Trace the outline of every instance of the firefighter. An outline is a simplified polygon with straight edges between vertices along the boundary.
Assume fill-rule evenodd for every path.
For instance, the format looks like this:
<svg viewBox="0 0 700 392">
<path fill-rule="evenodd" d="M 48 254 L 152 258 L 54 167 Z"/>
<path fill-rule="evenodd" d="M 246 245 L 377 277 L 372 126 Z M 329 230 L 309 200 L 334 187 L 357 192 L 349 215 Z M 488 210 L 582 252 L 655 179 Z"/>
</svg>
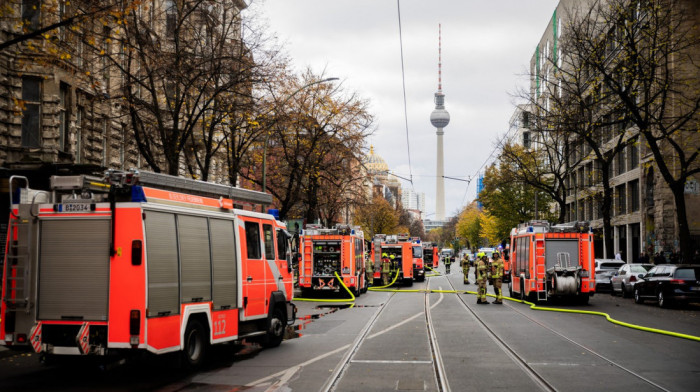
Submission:
<svg viewBox="0 0 700 392">
<path fill-rule="evenodd" d="M 444 261 L 446 273 L 447 274 L 451 273 L 450 272 L 450 268 L 452 261 L 450 256 L 448 255 L 446 255 Z"/>
<path fill-rule="evenodd" d="M 477 304 L 486 304 L 490 303 L 486 300 L 487 283 L 488 275 L 488 267 L 487 256 L 482 252 L 478 254 L 478 259 L 476 267 L 476 279 L 478 286 Z"/>
<path fill-rule="evenodd" d="M 470 267 L 468 254 L 466 252 L 461 260 L 461 264 L 464 276 L 464 284 L 469 284 L 469 276 L 468 278 Z"/>
<path fill-rule="evenodd" d="M 493 282 L 494 291 L 496 295 L 496 300 L 492 303 L 498 304 L 502 304 L 502 280 L 504 273 L 504 267 L 503 260 L 501 260 L 499 253 L 493 253 L 493 261 L 491 264 L 491 275 Z"/>
<path fill-rule="evenodd" d="M 365 274 L 366 278 L 367 286 L 369 286 L 373 284 L 373 268 L 374 266 L 372 261 L 370 257 L 366 257 L 365 266 Z"/>
<path fill-rule="evenodd" d="M 381 273 L 383 285 L 386 286 L 389 284 L 389 277 L 391 269 L 391 261 L 387 254 L 388 253 L 383 253 L 382 256 Z"/>
</svg>

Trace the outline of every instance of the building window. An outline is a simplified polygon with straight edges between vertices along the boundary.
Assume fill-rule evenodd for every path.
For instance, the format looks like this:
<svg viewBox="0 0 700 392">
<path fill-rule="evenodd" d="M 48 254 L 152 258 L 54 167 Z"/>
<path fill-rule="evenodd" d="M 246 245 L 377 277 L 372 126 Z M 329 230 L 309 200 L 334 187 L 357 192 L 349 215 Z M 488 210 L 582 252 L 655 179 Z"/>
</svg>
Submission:
<svg viewBox="0 0 700 392">
<path fill-rule="evenodd" d="M 630 142 L 628 146 L 628 170 L 631 170 L 637 168 L 639 164 L 639 153 L 638 142 L 637 138 L 633 138 Z"/>
<path fill-rule="evenodd" d="M 108 167 L 109 160 L 108 153 L 108 145 L 109 147 L 108 138 L 108 120 L 105 116 L 101 119 L 102 137 L 102 155 L 103 153 L 102 161 L 102 166 L 106 168 Z"/>
<path fill-rule="evenodd" d="M 177 8 L 175 2 L 172 0 L 166 0 L 164 4 L 165 11 L 166 17 L 166 21 L 165 26 L 167 35 L 174 35 L 176 27 L 177 19 Z"/>
<path fill-rule="evenodd" d="M 629 212 L 634 212 L 639 211 L 640 205 L 639 181 L 640 180 L 634 180 L 628 183 L 629 203 Z"/>
<path fill-rule="evenodd" d="M 529 149 L 531 146 L 530 132 L 523 132 L 523 147 Z"/>
<path fill-rule="evenodd" d="M 36 148 L 41 147 L 41 79 L 34 77 L 24 77 L 22 80 L 22 98 L 24 105 L 22 116 L 22 147 Z"/>
<path fill-rule="evenodd" d="M 126 161 L 126 142 L 127 128 L 125 124 L 122 124 L 121 131 L 121 139 L 119 155 L 120 162 L 120 166 L 121 170 L 125 170 L 126 164 L 125 159 Z"/>
<path fill-rule="evenodd" d="M 528 128 L 530 127 L 529 122 L 529 112 L 525 111 L 524 111 L 521 113 L 522 117 L 522 127 L 524 128 Z"/>
<path fill-rule="evenodd" d="M 84 107 L 78 106 L 76 113 L 76 122 L 77 126 L 76 139 L 76 152 L 75 150 L 76 158 L 76 163 L 82 163 L 82 148 L 83 142 L 82 138 L 83 132 L 84 127 L 85 111 Z"/>
<path fill-rule="evenodd" d="M 618 215 L 622 215 L 626 213 L 626 193 L 625 186 L 624 184 L 617 187 L 616 186 L 617 200 L 617 213 Z"/>
<path fill-rule="evenodd" d="M 619 151 L 617 156 L 616 163 L 616 175 L 619 175 L 626 172 L 625 165 L 625 158 L 624 149 Z"/>
<path fill-rule="evenodd" d="M 29 31 L 33 31 L 37 30 L 40 26 L 41 18 L 41 0 L 22 0 L 22 19 L 24 27 Z"/>
<path fill-rule="evenodd" d="M 61 83 L 59 93 L 59 151 L 69 151 L 69 137 L 68 114 L 70 111 L 69 103 L 70 93 L 70 88 L 67 84 Z"/>
</svg>

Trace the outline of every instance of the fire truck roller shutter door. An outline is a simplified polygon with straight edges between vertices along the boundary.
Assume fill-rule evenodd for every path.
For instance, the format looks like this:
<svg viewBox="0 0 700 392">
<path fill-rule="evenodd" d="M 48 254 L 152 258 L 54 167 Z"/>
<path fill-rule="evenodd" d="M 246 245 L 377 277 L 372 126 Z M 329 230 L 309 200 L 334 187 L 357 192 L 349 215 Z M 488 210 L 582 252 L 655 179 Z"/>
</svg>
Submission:
<svg viewBox="0 0 700 392">
<path fill-rule="evenodd" d="M 180 299 L 182 303 L 211 301 L 211 268 L 208 226 L 206 218 L 186 215 L 178 215 L 178 224 L 177 229 L 178 233 L 180 257 L 180 272 L 181 290 Z"/>
<path fill-rule="evenodd" d="M 79 318 L 86 321 L 90 320 L 107 321 L 109 277 L 109 248 L 111 219 L 99 219 L 63 220 L 41 220 L 40 231 L 39 289 L 38 318 L 58 320 L 65 318 Z"/>
<path fill-rule="evenodd" d="M 570 256 L 571 266 L 575 266 L 579 264 L 579 243 L 578 239 L 569 239 L 565 240 L 561 239 L 546 239 L 545 244 L 546 269 L 554 267 L 557 263 L 557 253 L 569 253 Z M 566 268 L 566 265 L 562 266 Z"/>
<path fill-rule="evenodd" d="M 236 307 L 237 301 L 237 256 L 235 246 L 235 234 L 233 221 L 217 219 L 209 219 L 211 242 L 211 247 L 213 274 L 213 301 L 215 310 L 232 308 Z"/>
<path fill-rule="evenodd" d="M 175 220 L 174 214 L 154 211 L 147 211 L 145 220 L 148 282 L 148 317 L 163 315 L 179 314 L 178 260 Z"/>
</svg>

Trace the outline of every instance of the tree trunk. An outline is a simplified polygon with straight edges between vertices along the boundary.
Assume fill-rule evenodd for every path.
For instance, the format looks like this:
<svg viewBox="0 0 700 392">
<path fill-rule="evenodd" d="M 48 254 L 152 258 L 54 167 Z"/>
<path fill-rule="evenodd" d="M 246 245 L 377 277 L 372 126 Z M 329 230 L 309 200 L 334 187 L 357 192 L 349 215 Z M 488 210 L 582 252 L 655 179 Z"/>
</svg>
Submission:
<svg viewBox="0 0 700 392">
<path fill-rule="evenodd" d="M 692 263 L 693 252 L 687 216 L 687 213 L 685 199 L 685 184 L 680 182 L 676 182 L 669 186 L 673 194 L 675 203 L 678 222 L 679 238 L 679 242 L 681 257 L 681 262 L 686 263 Z"/>
</svg>

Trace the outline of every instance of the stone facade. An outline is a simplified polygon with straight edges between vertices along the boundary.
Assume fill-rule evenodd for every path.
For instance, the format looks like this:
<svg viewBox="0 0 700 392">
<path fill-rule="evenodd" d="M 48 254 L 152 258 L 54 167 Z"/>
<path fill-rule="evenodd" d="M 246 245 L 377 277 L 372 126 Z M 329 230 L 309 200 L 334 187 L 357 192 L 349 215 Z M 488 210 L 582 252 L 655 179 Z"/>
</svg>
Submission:
<svg viewBox="0 0 700 392">
<path fill-rule="evenodd" d="M 599 238 L 596 242 L 596 256 L 611 258 L 619 251 L 627 262 L 637 261 L 640 252 L 664 253 L 668 259 L 671 253 L 679 251 L 677 213 L 672 192 L 660 174 L 645 140 L 633 126 L 625 129 L 615 129 L 613 135 L 623 131 L 624 150 L 615 157 L 610 172 L 610 184 L 613 189 L 612 222 L 615 248 L 603 250 L 603 241 Z M 584 142 L 568 146 L 575 158 L 576 166 L 571 169 L 568 184 L 566 217 L 568 221 L 589 221 L 594 229 L 602 229 L 603 223 L 600 211 L 600 199 L 603 189 L 599 164 Z M 531 96 L 536 99 L 546 99 L 547 83 L 557 83 L 551 61 L 546 64 L 544 59 L 562 57 L 556 43 L 567 23 L 562 21 L 570 6 L 582 6 L 593 3 L 587 0 L 583 2 L 570 0 L 562 0 L 557 7 L 531 59 Z M 696 175 L 687 182 L 685 199 L 690 230 L 696 249 L 700 249 L 700 196 L 697 191 L 700 175 Z M 700 24 L 700 4 L 688 0 L 682 0 L 683 6 L 688 6 L 690 17 Z M 688 151 L 698 150 L 697 138 L 690 143 Z M 601 141 L 603 150 L 611 151 L 610 142 Z M 541 105 L 549 110 L 547 101 Z"/>
</svg>

